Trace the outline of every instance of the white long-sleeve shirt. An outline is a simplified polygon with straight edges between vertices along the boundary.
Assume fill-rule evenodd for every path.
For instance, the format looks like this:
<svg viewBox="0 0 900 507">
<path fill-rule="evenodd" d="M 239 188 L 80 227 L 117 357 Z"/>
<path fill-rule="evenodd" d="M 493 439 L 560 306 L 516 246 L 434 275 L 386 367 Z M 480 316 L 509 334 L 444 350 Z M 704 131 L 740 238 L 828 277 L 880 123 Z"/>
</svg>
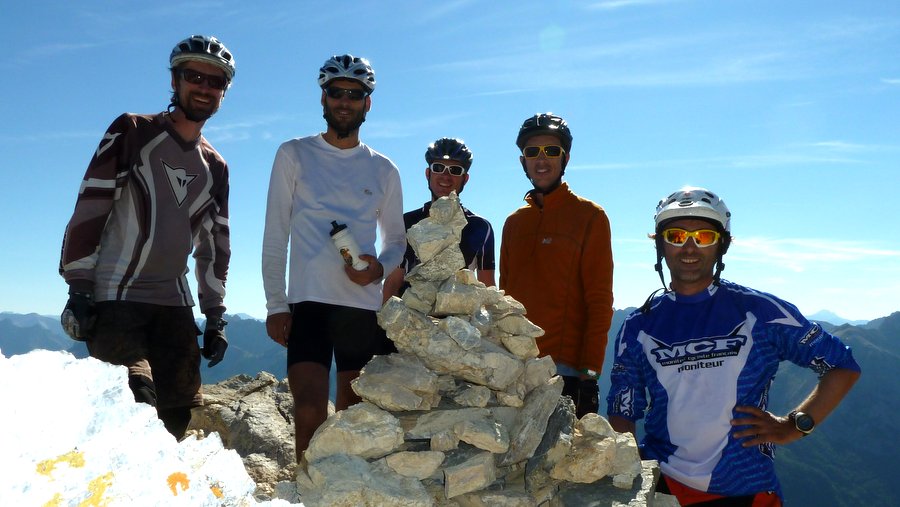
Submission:
<svg viewBox="0 0 900 507">
<path fill-rule="evenodd" d="M 289 312 L 288 303 L 313 301 L 364 309 L 376 310 L 381 307 L 381 283 L 373 283 L 363 287 L 352 282 L 344 271 L 344 261 L 330 240 L 331 221 L 346 224 L 360 248 L 361 253 L 375 255 L 376 229 L 382 241 L 377 257 L 387 272 L 401 262 L 406 245 L 401 186 L 399 171 L 391 160 L 362 143 L 350 149 L 340 149 L 331 145 L 320 134 L 286 141 L 278 149 L 273 166 L 269 187 L 262 253 L 262 272 L 268 315 Z M 286 272 L 289 243 L 290 247 L 290 279 L 286 285 Z"/>
</svg>

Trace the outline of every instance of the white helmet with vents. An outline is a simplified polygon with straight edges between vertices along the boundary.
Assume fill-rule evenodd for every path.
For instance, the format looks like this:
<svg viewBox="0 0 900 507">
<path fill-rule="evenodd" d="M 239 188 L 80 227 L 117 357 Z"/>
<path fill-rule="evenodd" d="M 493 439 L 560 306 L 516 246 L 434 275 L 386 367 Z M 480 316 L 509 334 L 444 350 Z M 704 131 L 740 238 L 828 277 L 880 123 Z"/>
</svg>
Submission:
<svg viewBox="0 0 900 507">
<path fill-rule="evenodd" d="M 321 88 L 325 88 L 329 82 L 335 79 L 349 79 L 359 81 L 369 93 L 373 92 L 376 84 L 374 71 L 366 58 L 355 57 L 349 54 L 333 56 L 324 63 L 319 72 L 318 83 Z"/>
<path fill-rule="evenodd" d="M 180 64 L 186 61 L 193 60 L 209 63 L 217 66 L 223 70 L 229 83 L 232 81 L 236 70 L 234 56 L 215 36 L 193 35 L 178 43 L 173 49 L 170 55 L 170 66 L 173 70 Z"/>
<path fill-rule="evenodd" d="M 721 230 L 730 235 L 730 222 L 731 214 L 724 201 L 714 193 L 706 189 L 698 187 L 684 187 L 658 202 L 654 219 L 657 233 L 665 223 L 675 219 L 684 218 L 697 218 L 709 220 L 719 225 Z"/>
</svg>

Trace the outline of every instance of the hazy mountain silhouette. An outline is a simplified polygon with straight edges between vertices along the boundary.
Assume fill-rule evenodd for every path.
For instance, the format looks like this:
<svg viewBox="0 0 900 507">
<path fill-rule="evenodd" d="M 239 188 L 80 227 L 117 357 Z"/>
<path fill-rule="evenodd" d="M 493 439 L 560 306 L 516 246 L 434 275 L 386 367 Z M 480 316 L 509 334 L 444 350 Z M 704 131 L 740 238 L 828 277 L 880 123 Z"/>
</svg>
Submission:
<svg viewBox="0 0 900 507">
<path fill-rule="evenodd" d="M 810 315 L 806 315 L 807 319 L 821 322 L 825 322 L 837 326 L 845 324 L 850 324 L 856 326 L 861 326 L 867 324 L 869 321 L 861 320 L 850 320 L 839 316 L 833 312 L 826 310 L 822 310 Z"/>
<path fill-rule="evenodd" d="M 801 506 L 838 506 L 885 505 L 898 496 L 891 489 L 894 462 L 900 453 L 900 440 L 895 436 L 899 425 L 894 418 L 900 411 L 900 383 L 896 379 L 896 371 L 900 370 L 900 312 L 860 325 L 826 323 L 822 326 L 842 338 L 852 349 L 863 370 L 861 379 L 839 408 L 809 437 L 777 449 L 776 466 L 789 504 Z M 229 345 L 225 360 L 214 368 L 201 367 L 204 384 L 212 384 L 241 373 L 254 376 L 262 370 L 281 378 L 286 376 L 286 350 L 267 337 L 264 321 L 228 314 L 229 324 L 226 329 Z M 85 346 L 68 338 L 61 329 L 57 318 L 32 314 L 25 315 L 2 312 L 0 316 L 0 350 L 7 356 L 25 353 L 35 349 L 68 350 L 80 358 L 87 355 Z M 818 380 L 814 372 L 783 362 L 771 392 L 770 411 L 784 415 L 803 400 Z M 633 307 L 614 312 L 603 372 L 600 379 L 601 414 L 605 413 L 605 398 L 609 388 L 608 374 L 614 354 L 612 349 L 616 333 Z"/>
</svg>

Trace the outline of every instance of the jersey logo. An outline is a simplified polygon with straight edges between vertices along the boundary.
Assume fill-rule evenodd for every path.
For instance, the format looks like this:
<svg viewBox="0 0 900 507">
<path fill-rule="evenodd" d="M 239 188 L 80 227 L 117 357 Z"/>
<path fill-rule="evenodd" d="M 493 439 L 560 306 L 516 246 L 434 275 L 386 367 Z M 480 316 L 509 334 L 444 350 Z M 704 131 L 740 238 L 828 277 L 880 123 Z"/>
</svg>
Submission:
<svg viewBox="0 0 900 507">
<path fill-rule="evenodd" d="M 835 368 L 834 365 L 832 365 L 826 361 L 824 357 L 817 356 L 811 360 L 810 365 L 810 369 L 811 369 L 820 376 L 821 376 Z"/>
<path fill-rule="evenodd" d="M 663 366 L 679 365 L 685 362 L 700 361 L 719 358 L 736 356 L 740 353 L 741 349 L 747 342 L 747 337 L 737 334 L 743 325 L 742 323 L 726 336 L 708 337 L 691 340 L 669 345 L 657 339 L 652 339 L 658 346 L 650 351 L 656 357 L 657 363 Z"/>
<path fill-rule="evenodd" d="M 95 153 L 95 157 L 98 157 L 113 145 L 116 139 L 122 133 L 118 133 L 112 134 L 108 132 L 104 134 L 104 135 L 102 140 Z"/>
<path fill-rule="evenodd" d="M 166 175 L 172 189 L 176 202 L 179 207 L 184 203 L 188 195 L 188 185 L 195 180 L 197 176 L 188 174 L 184 168 L 177 168 L 169 166 L 167 163 L 163 162 L 163 165 L 166 171 Z"/>
<path fill-rule="evenodd" d="M 813 323 L 813 325 L 807 333 L 799 342 L 802 345 L 808 345 L 815 338 L 820 334 L 822 330 L 818 323 Z"/>
</svg>

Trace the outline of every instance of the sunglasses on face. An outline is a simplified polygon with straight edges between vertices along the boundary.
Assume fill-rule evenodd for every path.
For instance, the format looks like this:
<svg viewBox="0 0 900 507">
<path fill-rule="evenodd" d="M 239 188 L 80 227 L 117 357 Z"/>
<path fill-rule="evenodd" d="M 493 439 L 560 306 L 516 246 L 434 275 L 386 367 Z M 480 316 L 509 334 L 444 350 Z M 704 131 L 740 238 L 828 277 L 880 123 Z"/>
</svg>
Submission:
<svg viewBox="0 0 900 507">
<path fill-rule="evenodd" d="M 205 82 L 207 83 L 209 87 L 218 90 L 224 90 L 228 83 L 227 79 L 223 76 L 211 75 L 188 68 L 181 68 L 180 74 L 183 80 L 191 84 L 200 85 Z"/>
<path fill-rule="evenodd" d="M 556 145 L 543 145 L 541 146 L 529 146 L 524 148 L 522 152 L 525 158 L 537 158 L 542 152 L 548 158 L 559 158 L 564 152 L 563 147 Z"/>
<path fill-rule="evenodd" d="M 326 94 L 329 98 L 337 100 L 343 97 L 347 97 L 350 101 L 359 101 L 363 99 L 367 96 L 367 91 L 360 89 L 348 89 L 331 86 L 325 89 Z"/>
<path fill-rule="evenodd" d="M 441 174 L 447 171 L 454 176 L 461 176 L 467 172 L 465 168 L 459 165 L 449 165 L 441 163 L 436 162 L 431 164 L 431 172 L 435 174 Z"/>
<path fill-rule="evenodd" d="M 720 233 L 714 230 L 708 229 L 704 229 L 693 231 L 689 231 L 678 228 L 669 228 L 662 232 L 664 241 L 669 244 L 674 246 L 681 247 L 685 244 L 688 238 L 693 238 L 696 245 L 700 248 L 705 248 L 716 244 L 720 237 Z"/>
</svg>

